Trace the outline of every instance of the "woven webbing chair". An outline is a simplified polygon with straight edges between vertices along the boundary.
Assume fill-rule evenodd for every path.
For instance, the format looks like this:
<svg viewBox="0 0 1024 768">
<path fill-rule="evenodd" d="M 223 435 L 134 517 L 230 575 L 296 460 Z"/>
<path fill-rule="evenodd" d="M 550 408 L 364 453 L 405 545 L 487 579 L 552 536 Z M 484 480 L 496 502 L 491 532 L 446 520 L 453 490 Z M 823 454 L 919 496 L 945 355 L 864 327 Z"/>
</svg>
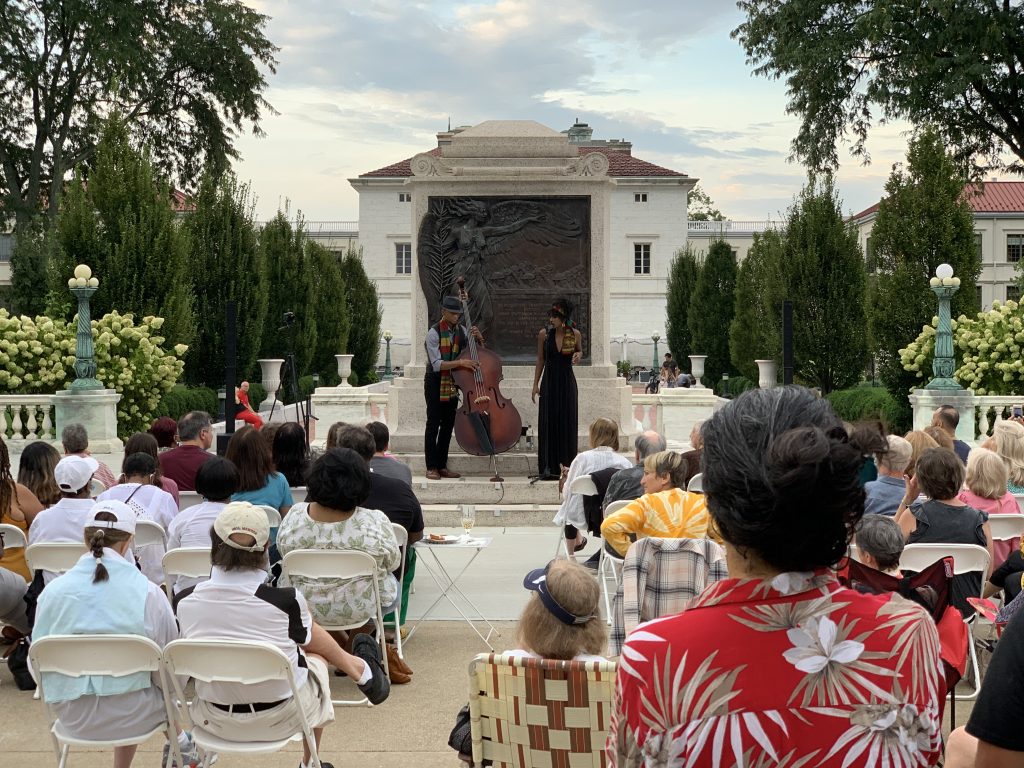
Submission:
<svg viewBox="0 0 1024 768">
<path fill-rule="evenodd" d="M 550 661 L 527 658 L 507 658 L 499 654 L 480 654 L 470 664 L 470 709 L 473 761 L 478 767 L 485 760 L 493 761 L 494 765 L 516 768 L 601 768 L 606 767 L 605 746 L 611 713 L 616 671 L 615 662 Z"/>
</svg>

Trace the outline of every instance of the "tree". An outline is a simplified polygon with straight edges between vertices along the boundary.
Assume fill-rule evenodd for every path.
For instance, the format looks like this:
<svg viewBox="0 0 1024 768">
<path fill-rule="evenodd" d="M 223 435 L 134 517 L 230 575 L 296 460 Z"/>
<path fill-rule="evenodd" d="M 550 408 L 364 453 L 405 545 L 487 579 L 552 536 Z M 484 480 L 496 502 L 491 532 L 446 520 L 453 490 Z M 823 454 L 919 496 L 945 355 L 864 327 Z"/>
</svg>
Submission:
<svg viewBox="0 0 1024 768">
<path fill-rule="evenodd" d="M 379 354 L 382 312 L 375 284 L 369 279 L 363 267 L 361 250 L 349 248 L 342 261 L 342 273 L 345 285 L 347 307 L 351 323 L 348 340 L 347 352 L 353 354 L 352 369 L 360 385 L 376 381 L 376 362 Z"/>
<path fill-rule="evenodd" d="M 44 222 L 40 216 L 20 226 L 15 233 L 15 245 L 10 259 L 12 288 L 11 297 L 13 314 L 33 317 L 45 314 L 47 305 L 48 273 L 52 240 L 48 237 Z"/>
<path fill-rule="evenodd" d="M 722 239 L 712 243 L 698 276 L 691 298 L 687 320 L 691 336 L 691 353 L 707 355 L 702 382 L 712 388 L 724 373 L 733 373 L 729 349 L 729 328 L 733 318 L 737 267 L 736 257 L 731 247 Z"/>
<path fill-rule="evenodd" d="M 936 131 L 926 129 L 912 140 L 908 149 L 906 169 L 895 165 L 887 182 L 870 239 L 877 271 L 871 293 L 871 334 L 881 377 L 887 388 L 900 403 L 905 403 L 911 387 L 921 385 L 913 373 L 904 370 L 898 352 L 917 336 L 937 311 L 937 300 L 928 285 L 939 263 L 951 264 L 962 285 L 952 302 L 952 315 L 974 317 L 979 310 L 975 286 L 981 267 L 974 239 L 973 214 L 964 194 L 964 180 Z"/>
<path fill-rule="evenodd" d="M 196 299 L 195 313 L 202 321 L 203 332 L 198 335 L 185 360 L 185 377 L 191 383 L 216 388 L 224 383 L 226 308 L 227 301 L 235 301 L 237 317 L 236 371 L 239 381 L 253 375 L 263 337 L 269 294 L 266 254 L 259 246 L 257 229 L 254 219 L 254 204 L 248 185 L 240 185 L 229 172 L 218 179 L 210 174 L 204 175 L 194 202 L 195 209 L 183 222 L 190 234 L 191 250 L 190 264 Z"/>
<path fill-rule="evenodd" d="M 306 237 L 301 213 L 293 227 L 283 211 L 278 211 L 275 217 L 265 224 L 260 234 L 260 247 L 267 265 L 269 290 L 268 312 L 260 353 L 261 358 L 284 358 L 293 351 L 297 377 L 313 373 L 312 363 L 317 340 L 314 273 L 306 256 Z M 289 370 L 285 369 L 282 381 L 286 394 L 290 396 Z M 292 313 L 295 317 L 289 321 L 285 313 Z"/>
<path fill-rule="evenodd" d="M 236 154 L 234 139 L 243 128 L 259 134 L 261 112 L 274 110 L 262 96 L 267 86 L 262 70 L 275 71 L 275 48 L 263 35 L 268 18 L 236 0 L 208 0 L 198 3 L 187 0 L 7 0 L 0 8 L 0 211 L 23 224 L 46 204 L 52 218 L 57 213 L 66 173 L 91 158 L 101 133 L 103 116 L 117 109 L 136 134 L 152 144 L 157 162 L 166 172 L 175 171 L 185 182 L 198 176 L 203 165 L 221 171 Z"/>
<path fill-rule="evenodd" d="M 860 378 L 867 360 L 866 275 L 863 258 L 854 229 L 845 222 L 831 180 L 819 183 L 812 180 L 802 191 L 788 213 L 782 258 L 784 294 L 793 304 L 793 345 L 795 374 L 806 383 L 820 387 L 823 394 L 855 384 Z"/>
<path fill-rule="evenodd" d="M 339 256 L 318 243 L 308 242 L 307 247 L 307 260 L 314 272 L 317 297 L 315 308 L 317 331 L 317 342 L 313 357 L 312 370 L 317 371 L 327 384 L 335 384 L 339 382 L 336 355 L 343 354 L 347 347 L 350 327 L 350 314 L 346 310 L 347 293 Z"/>
<path fill-rule="evenodd" d="M 742 45 L 756 73 L 773 79 L 786 78 L 789 97 L 787 110 L 801 117 L 800 128 L 792 143 L 793 154 L 816 170 L 834 168 L 838 163 L 837 142 L 853 134 L 852 155 L 868 159 L 865 143 L 876 111 L 883 120 L 904 119 L 918 125 L 933 124 L 959 159 L 1001 166 L 1000 153 L 1007 150 L 1016 157 L 1009 166 L 1016 172 L 1024 171 L 1024 56 L 1024 7 L 1018 2 L 951 2 L 944 0 L 866 0 L 859 2 L 806 0 L 742 0 L 738 5 L 748 18 L 732 34 Z"/>
<path fill-rule="evenodd" d="M 688 243 L 686 247 L 677 251 L 670 266 L 667 282 L 666 335 L 669 349 L 680 366 L 689 372 L 690 363 L 688 357 L 692 352 L 691 335 L 688 323 L 688 318 L 692 295 L 702 266 Z"/>
<path fill-rule="evenodd" d="M 755 359 L 781 359 L 781 323 L 784 292 L 782 269 L 784 246 L 784 236 L 775 229 L 753 235 L 753 243 L 739 268 L 736 285 L 734 317 L 729 329 L 729 345 L 732 363 L 742 375 L 754 381 L 758 380 L 759 374 Z"/>
<path fill-rule="evenodd" d="M 169 345 L 191 344 L 196 329 L 190 268 L 188 232 L 178 223 L 169 185 L 156 174 L 147 150 L 132 146 L 125 124 L 116 118 L 107 121 L 87 185 L 77 174 L 57 222 L 55 268 L 51 270 L 51 295 L 59 305 L 67 294 L 66 282 L 76 264 L 88 264 L 100 281 L 100 289 L 92 298 L 92 313 L 98 317 L 113 311 L 164 318 L 162 330 Z"/>
<path fill-rule="evenodd" d="M 696 221 L 722 221 L 726 218 L 718 209 L 714 207 L 714 202 L 698 183 L 689 192 L 688 197 L 687 216 L 689 220 Z"/>
</svg>

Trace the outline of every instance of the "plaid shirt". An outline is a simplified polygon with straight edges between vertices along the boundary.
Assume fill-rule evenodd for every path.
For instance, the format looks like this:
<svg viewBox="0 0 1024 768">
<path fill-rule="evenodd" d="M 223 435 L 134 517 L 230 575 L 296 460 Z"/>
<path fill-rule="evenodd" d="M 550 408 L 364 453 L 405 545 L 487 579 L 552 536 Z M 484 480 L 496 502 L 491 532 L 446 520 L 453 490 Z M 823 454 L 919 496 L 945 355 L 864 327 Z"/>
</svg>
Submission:
<svg viewBox="0 0 1024 768">
<path fill-rule="evenodd" d="M 643 622 L 682 612 L 690 601 L 698 595 L 711 583 L 727 578 L 725 552 L 719 545 L 708 539 L 690 539 L 642 538 L 629 547 L 623 566 L 622 580 L 614 601 L 614 621 L 610 639 L 611 655 L 619 656 L 626 635 Z"/>
</svg>

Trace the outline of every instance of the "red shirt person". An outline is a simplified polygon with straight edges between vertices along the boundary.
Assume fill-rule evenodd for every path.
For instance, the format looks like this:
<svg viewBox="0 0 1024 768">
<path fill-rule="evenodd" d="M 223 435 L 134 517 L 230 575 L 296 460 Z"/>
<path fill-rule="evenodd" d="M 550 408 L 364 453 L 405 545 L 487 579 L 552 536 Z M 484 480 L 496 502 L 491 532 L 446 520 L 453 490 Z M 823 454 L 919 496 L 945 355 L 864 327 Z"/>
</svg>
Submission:
<svg viewBox="0 0 1024 768">
<path fill-rule="evenodd" d="M 159 454 L 162 475 L 175 481 L 180 491 L 195 491 L 195 475 L 200 467 L 214 455 L 207 451 L 214 443 L 214 434 L 209 414 L 202 411 L 193 411 L 181 417 L 178 422 L 178 433 L 179 443 L 178 447 Z"/>
<path fill-rule="evenodd" d="M 264 422 L 258 413 L 250 406 L 249 395 L 250 383 L 244 380 L 236 390 L 236 398 L 237 404 L 235 417 L 251 425 L 257 430 L 261 429 Z"/>
</svg>

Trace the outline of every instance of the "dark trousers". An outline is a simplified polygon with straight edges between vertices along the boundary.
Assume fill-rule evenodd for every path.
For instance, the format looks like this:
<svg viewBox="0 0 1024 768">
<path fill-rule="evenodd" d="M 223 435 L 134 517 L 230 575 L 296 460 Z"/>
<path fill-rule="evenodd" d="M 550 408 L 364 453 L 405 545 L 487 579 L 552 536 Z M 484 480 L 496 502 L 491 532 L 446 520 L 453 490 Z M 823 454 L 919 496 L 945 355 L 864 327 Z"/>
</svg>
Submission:
<svg viewBox="0 0 1024 768">
<path fill-rule="evenodd" d="M 424 450 L 427 471 L 447 468 L 449 448 L 459 401 L 454 396 L 446 402 L 440 401 L 440 378 L 426 377 L 424 384 L 424 391 L 427 417 L 424 440 Z"/>
</svg>

